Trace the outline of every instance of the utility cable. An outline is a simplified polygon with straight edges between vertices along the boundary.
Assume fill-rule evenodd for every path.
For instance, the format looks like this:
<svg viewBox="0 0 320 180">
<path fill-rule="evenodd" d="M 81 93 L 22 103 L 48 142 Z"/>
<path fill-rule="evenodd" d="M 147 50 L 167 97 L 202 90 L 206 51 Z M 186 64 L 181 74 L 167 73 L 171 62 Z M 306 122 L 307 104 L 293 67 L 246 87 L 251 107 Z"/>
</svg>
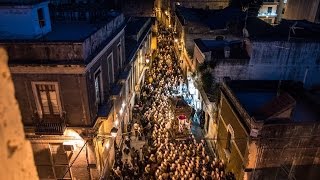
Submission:
<svg viewBox="0 0 320 180">
<path fill-rule="evenodd" d="M 70 169 L 73 165 L 75 161 L 76 161 L 79 156 L 81 152 L 84 148 L 86 145 L 88 141 L 88 139 L 81 148 L 80 150 L 72 162 L 68 167 L 67 171 L 66 171 L 61 179 L 63 179 L 65 177 L 68 172 L 69 170 L 70 172 Z"/>
</svg>

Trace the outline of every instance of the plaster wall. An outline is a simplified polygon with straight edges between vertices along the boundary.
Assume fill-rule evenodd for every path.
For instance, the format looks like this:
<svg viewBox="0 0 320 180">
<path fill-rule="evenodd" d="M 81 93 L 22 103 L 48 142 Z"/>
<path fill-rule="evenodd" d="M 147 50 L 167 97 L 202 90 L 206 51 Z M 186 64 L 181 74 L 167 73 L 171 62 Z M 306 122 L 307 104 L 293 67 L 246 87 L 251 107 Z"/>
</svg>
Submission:
<svg viewBox="0 0 320 180">
<path fill-rule="evenodd" d="M 279 79 L 288 80 L 295 80 L 305 82 L 305 87 L 310 87 L 320 83 L 320 79 L 317 77 L 320 77 L 320 44 L 315 42 L 286 42 L 276 41 L 266 42 L 260 41 L 262 42 L 253 42 L 253 48 L 250 60 L 249 67 L 248 79 L 258 79 L 275 80 Z"/>
<path fill-rule="evenodd" d="M 40 3 L 35 5 L 29 6 L 2 6 L 0 9 L 0 32 L 6 34 L 13 34 L 12 37 L 17 37 L 16 39 L 30 38 L 42 35 L 47 33 L 51 31 L 51 24 L 49 11 L 48 7 L 48 3 L 44 2 L 45 3 Z M 43 27 L 40 27 L 39 22 L 38 16 L 37 12 L 39 8 L 42 8 L 45 23 Z"/>
<path fill-rule="evenodd" d="M 305 82 L 305 87 L 308 88 L 320 84 L 320 62 L 320 45 L 317 43 L 307 42 L 303 43 L 301 42 L 291 43 L 285 42 L 274 41 L 270 42 L 252 42 L 252 52 L 250 55 L 250 60 L 232 59 L 225 59 L 217 60 L 217 65 L 212 71 L 216 81 L 221 82 L 223 77 L 229 77 L 234 80 L 293 80 Z"/>
</svg>

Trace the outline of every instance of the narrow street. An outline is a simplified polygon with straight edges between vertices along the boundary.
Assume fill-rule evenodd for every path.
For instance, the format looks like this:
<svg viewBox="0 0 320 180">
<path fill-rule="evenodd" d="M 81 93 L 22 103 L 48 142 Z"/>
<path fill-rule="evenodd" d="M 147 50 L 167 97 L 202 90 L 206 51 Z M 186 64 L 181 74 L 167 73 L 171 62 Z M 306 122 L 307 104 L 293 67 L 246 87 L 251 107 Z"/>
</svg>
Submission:
<svg viewBox="0 0 320 180">
<path fill-rule="evenodd" d="M 184 99 L 186 90 L 185 82 L 175 54 L 173 44 L 174 42 L 173 33 L 160 27 L 158 37 L 158 44 L 157 55 L 153 61 L 149 70 L 147 71 L 145 83 L 141 89 L 140 98 L 134 109 L 132 129 L 130 134 L 124 138 L 124 144 L 122 149 L 116 154 L 116 160 L 111 179 L 180 179 L 213 179 L 233 179 L 231 175 L 225 173 L 224 163 L 209 153 L 208 149 L 199 125 L 191 120 L 193 115 L 192 108 L 188 105 Z"/>
</svg>

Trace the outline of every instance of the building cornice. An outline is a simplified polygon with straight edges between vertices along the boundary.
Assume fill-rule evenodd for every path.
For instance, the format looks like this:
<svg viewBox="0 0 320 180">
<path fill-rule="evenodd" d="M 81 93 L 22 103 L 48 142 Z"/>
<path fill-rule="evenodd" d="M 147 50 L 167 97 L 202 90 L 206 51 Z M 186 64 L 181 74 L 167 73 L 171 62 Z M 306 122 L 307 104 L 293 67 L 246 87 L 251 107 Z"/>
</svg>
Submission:
<svg viewBox="0 0 320 180">
<path fill-rule="evenodd" d="M 85 72 L 89 71 L 92 66 L 98 61 L 103 54 L 105 54 L 105 53 L 113 44 L 119 37 L 120 39 L 120 36 L 124 34 L 125 25 L 124 27 L 123 25 L 123 29 L 115 36 L 113 38 L 98 54 L 93 58 L 89 64 L 88 63 L 85 69 Z"/>
<path fill-rule="evenodd" d="M 83 66 L 79 65 L 65 65 L 47 66 L 40 65 L 38 66 L 20 65 L 16 65 L 18 66 L 13 66 L 9 67 L 10 70 L 12 74 L 84 74 L 85 70 L 85 69 Z"/>
</svg>

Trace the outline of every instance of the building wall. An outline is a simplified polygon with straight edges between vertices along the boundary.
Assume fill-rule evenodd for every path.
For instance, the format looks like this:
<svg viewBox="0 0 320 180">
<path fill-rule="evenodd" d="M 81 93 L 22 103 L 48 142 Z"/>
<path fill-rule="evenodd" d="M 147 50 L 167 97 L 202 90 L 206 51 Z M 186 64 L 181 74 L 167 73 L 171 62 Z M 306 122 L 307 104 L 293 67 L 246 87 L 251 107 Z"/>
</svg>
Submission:
<svg viewBox="0 0 320 180">
<path fill-rule="evenodd" d="M 222 9 L 228 6 L 229 4 L 229 0 L 174 0 L 175 4 L 179 3 L 181 7 L 182 6 L 190 8 L 194 8 L 211 9 Z"/>
<path fill-rule="evenodd" d="M 242 167 L 246 163 L 246 158 L 248 138 L 248 131 L 241 122 L 240 118 L 232 108 L 224 94 L 222 92 L 220 103 L 219 102 L 218 125 L 217 146 L 217 150 L 219 157 L 223 159 L 226 163 L 226 167 L 227 171 L 232 171 L 237 179 L 242 179 L 244 174 Z M 231 138 L 231 151 L 228 151 L 226 148 L 228 140 L 227 137 L 228 131 L 233 132 Z"/>
<path fill-rule="evenodd" d="M 320 45 L 315 42 L 292 42 L 292 43 L 276 41 L 269 42 L 268 41 L 252 42 L 252 52 L 250 55 L 250 60 L 244 59 L 224 59 L 218 60 L 214 69 L 212 69 L 213 76 L 218 83 L 225 77 L 229 77 L 234 80 L 280 80 L 278 79 L 287 80 L 293 80 L 305 82 L 305 87 L 311 87 L 320 84 L 320 78 L 316 78 L 320 76 L 320 56 L 318 52 L 320 51 Z M 210 57 L 206 55 L 206 59 Z"/>
<path fill-rule="evenodd" d="M 249 72 L 250 66 L 249 68 L 248 61 L 250 60 L 232 59 L 222 59 L 216 64 L 215 68 L 211 71 L 214 78 L 216 82 L 222 82 L 223 78 L 225 77 L 229 77 L 232 79 L 238 79 L 236 80 L 244 79 L 255 78 L 255 76 L 250 77 Z"/>
<path fill-rule="evenodd" d="M 253 121 L 249 124 L 245 121 L 245 117 L 240 106 L 230 100 L 236 98 L 226 93 L 225 89 L 222 89 L 221 97 L 219 107 L 217 147 L 217 151 L 220 157 L 230 163 L 226 164 L 227 170 L 234 172 L 237 179 L 288 179 L 292 178 L 299 179 L 319 179 L 319 173 L 320 163 L 319 159 L 320 147 L 318 147 L 320 139 L 318 136 L 320 129 L 320 124 L 317 122 L 300 122 L 268 123 L 269 124 L 258 123 Z M 227 135 L 228 131 L 234 133 L 230 154 L 226 151 Z M 252 137 L 248 134 L 250 130 L 249 126 L 256 126 L 259 130 L 257 137 Z"/>
<path fill-rule="evenodd" d="M 22 39 L 26 38 L 30 38 L 42 35 L 42 34 L 46 34 L 51 31 L 51 24 L 48 6 L 48 2 L 44 2 L 30 6 L 4 6 L 0 7 L 0 24 L 3 26 L 0 26 L 0 32 L 4 34 L 10 34 L 11 37 L 18 37 Z M 43 8 L 43 14 L 45 22 L 44 26 L 40 28 L 39 21 L 37 11 L 39 8 Z"/>
<path fill-rule="evenodd" d="M 91 58 L 91 57 L 96 55 L 105 44 L 108 39 L 117 34 L 117 31 L 121 30 L 120 27 L 123 27 L 124 23 L 124 16 L 125 15 L 121 14 L 117 16 L 105 26 L 101 28 L 89 37 L 85 39 L 82 45 L 83 51 L 83 58 L 86 59 Z"/>
<path fill-rule="evenodd" d="M 48 61 L 58 63 L 63 63 L 63 61 L 70 60 L 74 61 L 78 60 L 80 64 L 83 62 L 84 54 L 81 44 L 68 42 L 70 43 L 21 43 L 17 42 L 15 43 L 0 43 L 8 51 L 9 55 L 10 61 L 18 60 L 21 63 L 25 63 L 27 64 L 30 60 L 35 61 L 39 61 L 39 63 L 42 61 Z"/>
<path fill-rule="evenodd" d="M 290 42 L 292 43 L 276 41 L 265 42 L 253 42 L 253 51 L 250 59 L 248 75 L 248 79 L 252 79 L 253 76 L 255 79 L 278 80 L 276 79 L 290 80 L 305 81 L 306 88 L 320 83 L 320 78 L 316 78 L 320 76 L 320 54 L 318 53 L 320 50 L 320 44 L 315 42 Z"/>
<path fill-rule="evenodd" d="M 294 175 L 296 179 L 319 179 L 320 175 L 319 171 L 320 167 L 320 147 L 317 145 L 320 143 L 320 139 L 318 136 L 320 132 L 320 127 L 319 123 L 303 123 L 295 124 L 279 124 L 265 125 L 261 131 L 261 136 L 266 138 L 262 138 L 259 143 L 260 153 L 258 157 L 255 176 L 257 178 L 262 177 L 270 179 L 279 178 L 288 178 L 289 175 L 282 169 L 287 169 L 291 171 L 292 175 Z"/>
<path fill-rule="evenodd" d="M 65 141 L 59 140 L 51 140 L 47 137 L 45 137 L 49 139 L 42 138 L 42 141 L 36 140 L 37 139 L 32 140 L 32 146 L 34 154 L 35 163 L 38 171 L 39 179 L 62 179 L 63 177 L 66 179 L 70 178 L 75 179 L 92 179 L 96 180 L 100 177 L 97 174 L 95 169 L 88 168 L 89 165 L 95 165 L 95 160 L 94 155 L 91 149 L 93 145 L 91 141 L 86 143 L 81 140 L 83 142 L 76 144 L 72 143 L 66 144 Z M 68 171 L 68 166 L 72 163 L 70 162 L 74 162 L 70 168 L 70 171 Z M 72 150 L 66 147 L 72 147 Z"/>
<path fill-rule="evenodd" d="M 122 12 L 126 13 L 124 14 L 128 16 L 129 16 L 153 17 L 155 16 L 155 14 L 153 10 L 154 5 L 154 1 L 150 0 L 146 0 L 142 1 L 138 0 L 122 0 Z"/>
<path fill-rule="evenodd" d="M 287 3 L 286 9 L 284 14 L 284 18 L 287 19 L 301 20 L 305 19 L 312 22 L 319 22 L 320 18 L 319 16 L 320 14 L 320 0 L 288 0 Z"/>
<path fill-rule="evenodd" d="M 92 63 L 85 73 L 85 69 L 77 74 L 66 74 L 62 73 L 64 68 L 60 68 L 62 74 L 43 74 L 39 73 L 35 74 L 25 73 L 24 74 L 20 72 L 12 75 L 18 91 L 16 92 L 18 101 L 21 107 L 24 125 L 31 125 L 34 123 L 32 119 L 36 110 L 35 99 L 32 90 L 31 82 L 36 81 L 54 81 L 59 83 L 60 97 L 62 106 L 62 110 L 66 112 L 69 126 L 88 126 L 92 124 L 97 115 L 98 107 L 95 98 L 94 74 L 98 68 L 101 68 L 104 100 L 107 102 L 109 99 L 109 93 L 111 86 L 111 82 L 108 82 L 109 77 L 107 65 L 107 57 L 112 51 L 113 57 L 113 62 L 114 76 L 115 82 L 120 72 L 120 68 L 117 63 L 119 54 L 117 54 L 117 47 L 119 43 L 122 45 L 122 68 L 124 61 L 124 32 L 122 32 L 102 53 L 100 57 L 96 57 L 96 61 Z M 63 45 L 60 49 L 63 50 Z M 69 69 L 69 66 L 64 69 Z M 27 97 L 24 93 L 27 92 Z M 48 70 L 50 71 L 50 66 Z"/>
<path fill-rule="evenodd" d="M 1 159 L 0 172 L 0 179 L 31 179 L 35 180 L 39 179 L 37 174 L 32 152 L 30 141 L 26 140 L 20 113 L 19 107 L 16 100 L 15 96 L 15 92 L 14 85 L 12 81 L 10 71 L 7 63 L 8 61 L 8 57 L 4 49 L 0 48 L 0 75 L 1 73 L 0 82 L 0 92 L 1 96 L 0 101 L 0 109 L 2 109 L 0 113 L 1 118 L 0 125 L 0 155 Z"/>
<path fill-rule="evenodd" d="M 95 73 L 98 69 L 99 68 L 101 68 L 102 78 L 102 87 L 104 99 L 105 103 L 106 102 L 110 101 L 110 91 L 112 87 L 113 82 L 109 82 L 109 75 L 108 64 L 107 60 L 109 55 L 112 54 L 113 58 L 114 81 L 114 82 L 118 82 L 117 81 L 118 76 L 121 71 L 119 66 L 118 65 L 118 58 L 119 54 L 117 54 L 117 47 L 119 43 L 121 44 L 122 48 L 122 67 L 124 67 L 125 58 L 124 51 L 124 33 L 122 30 L 122 33 L 115 39 L 113 43 L 112 43 L 102 52 L 100 56 L 97 56 L 92 65 L 87 71 L 86 74 L 86 80 L 87 84 L 86 84 L 88 92 L 88 96 L 90 108 L 93 109 L 89 112 L 91 113 L 91 118 L 95 118 L 97 114 L 98 105 L 96 104 L 95 91 L 94 79 Z"/>
<path fill-rule="evenodd" d="M 124 22 L 124 18 L 123 14 L 116 17 L 105 26 L 101 28 L 83 41 L 79 38 L 79 42 L 45 42 L 41 43 L 37 42 L 25 43 L 20 42 L 10 43 L 1 43 L 7 50 L 10 56 L 9 58 L 12 60 L 26 61 L 35 60 L 42 60 L 55 62 L 60 61 L 58 62 L 69 60 L 75 61 L 78 60 L 80 64 L 84 61 L 87 63 L 98 54 L 103 47 L 106 46 L 106 42 L 110 41 L 110 38 L 117 35 L 123 26 Z"/>
<path fill-rule="evenodd" d="M 37 112 L 36 101 L 32 88 L 32 82 L 58 82 L 60 98 L 62 107 L 62 111 L 66 112 L 66 123 L 70 126 L 87 126 L 91 124 L 91 119 L 89 115 L 90 110 L 87 103 L 86 86 L 85 87 L 86 81 L 84 77 L 80 75 L 66 75 L 44 74 L 13 74 L 13 80 L 15 85 L 16 91 L 16 95 L 21 111 L 23 121 L 24 125 L 29 126 L 35 125 L 36 121 L 32 118 L 35 117 L 35 112 Z"/>
<path fill-rule="evenodd" d="M 263 3 L 263 4 L 259 10 L 258 17 L 268 23 L 273 24 L 275 23 L 275 21 L 277 14 L 278 2 L 267 2 Z M 268 8 L 271 7 L 272 9 L 270 13 L 268 12 Z"/>
</svg>

